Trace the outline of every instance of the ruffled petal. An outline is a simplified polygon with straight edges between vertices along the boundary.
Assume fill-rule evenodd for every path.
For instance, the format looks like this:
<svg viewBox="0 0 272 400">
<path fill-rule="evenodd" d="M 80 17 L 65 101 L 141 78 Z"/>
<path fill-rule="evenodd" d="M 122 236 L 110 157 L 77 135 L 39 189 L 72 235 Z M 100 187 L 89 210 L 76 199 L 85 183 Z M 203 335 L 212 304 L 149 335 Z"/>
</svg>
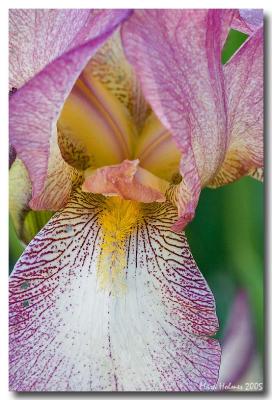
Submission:
<svg viewBox="0 0 272 400">
<path fill-rule="evenodd" d="M 220 351 L 217 341 L 208 337 L 214 334 L 217 328 L 214 300 L 190 253 L 184 234 L 175 234 L 170 229 L 172 219 L 176 218 L 176 211 L 170 204 L 145 206 L 141 220 L 127 238 L 125 258 L 126 262 L 124 273 L 126 288 L 125 292 L 114 295 L 108 290 L 99 288 L 97 273 L 97 265 L 103 242 L 103 232 L 98 222 L 103 210 L 103 197 L 76 193 L 65 209 L 57 213 L 31 243 L 16 266 L 10 281 L 10 389 L 17 391 L 193 391 L 216 384 L 220 360 Z"/>
<path fill-rule="evenodd" d="M 11 88 L 19 88 L 44 68 L 49 63 L 64 53 L 87 42 L 91 39 L 97 37 L 109 29 L 128 14 L 126 10 L 113 10 L 63 9 L 54 9 L 50 10 L 46 9 L 11 9 L 9 12 L 9 81 Z"/>
<path fill-rule="evenodd" d="M 180 172 L 183 177 L 179 207 L 180 215 L 179 228 L 182 229 L 186 223 L 193 217 L 201 188 L 214 176 L 224 159 L 228 138 L 226 134 L 226 109 L 224 99 L 223 76 L 221 62 L 221 55 L 222 35 L 226 36 L 226 24 L 223 20 L 224 12 L 219 10 L 215 11 L 199 10 L 136 10 L 132 16 L 122 27 L 122 37 L 126 54 L 129 60 L 135 68 L 136 73 L 142 84 L 144 92 L 154 111 L 164 125 L 172 134 L 182 154 L 180 166 Z M 184 189 L 189 195 L 185 202 L 182 195 Z"/>
<path fill-rule="evenodd" d="M 32 184 L 33 196 L 38 196 L 43 188 L 47 168 L 49 153 L 49 145 L 51 133 L 56 123 L 60 110 L 74 83 L 87 62 L 97 49 L 110 35 L 113 31 L 130 13 L 125 10 L 103 10 L 96 12 L 89 12 L 87 30 L 92 26 L 88 35 L 76 31 L 76 46 L 53 61 L 43 69 L 20 89 L 15 92 L 10 98 L 10 143 L 15 147 L 17 154 L 27 167 Z M 24 34 L 25 24 L 11 24 L 19 36 L 22 35 L 23 50 L 26 42 L 35 42 L 35 37 L 30 34 L 31 38 L 25 39 Z M 42 27 L 40 31 L 36 26 L 35 30 L 42 32 L 40 40 L 45 40 L 49 32 L 53 32 L 47 47 L 57 37 L 62 40 L 62 35 L 58 36 L 59 32 L 48 28 L 48 32 Z M 35 10 L 29 10 L 28 15 L 35 19 Z M 65 30 L 71 29 L 70 24 L 67 24 Z M 18 50 L 14 57 L 20 57 Z M 65 14 L 61 24 L 65 24 Z M 77 20 L 73 26 L 77 26 Z"/>
<path fill-rule="evenodd" d="M 230 134 L 228 146 L 225 159 L 217 175 L 208 185 L 212 187 L 216 187 L 233 181 L 247 174 L 252 170 L 263 166 L 263 29 L 261 28 L 248 40 L 234 57 L 224 67 L 226 94 L 228 109 L 228 127 Z"/>
<path fill-rule="evenodd" d="M 107 195 L 119 195 L 124 199 L 128 199 L 140 202 L 148 203 L 156 201 L 162 202 L 166 200 L 165 193 L 169 186 L 168 182 L 156 176 L 139 166 L 139 160 L 125 160 L 121 163 L 116 165 L 103 167 L 96 170 L 85 170 L 85 180 L 82 186 L 82 190 L 86 192 L 97 193 Z"/>
<path fill-rule="evenodd" d="M 217 387 L 220 391 L 228 388 L 228 385 L 235 385 L 250 368 L 250 365 L 253 360 L 255 349 L 255 343 L 252 331 L 253 328 L 250 314 L 250 310 L 247 296 L 244 291 L 239 291 L 233 303 L 222 345 L 222 355 L 219 378 Z"/>
</svg>

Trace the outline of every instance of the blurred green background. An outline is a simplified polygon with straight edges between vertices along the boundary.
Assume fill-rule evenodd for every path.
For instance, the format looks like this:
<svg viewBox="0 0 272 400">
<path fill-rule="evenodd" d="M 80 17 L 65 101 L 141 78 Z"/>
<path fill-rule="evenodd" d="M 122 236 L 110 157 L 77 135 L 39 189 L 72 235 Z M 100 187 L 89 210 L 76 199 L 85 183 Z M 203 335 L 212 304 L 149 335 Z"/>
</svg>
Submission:
<svg viewBox="0 0 272 400">
<path fill-rule="evenodd" d="M 201 195 L 195 218 L 187 228 L 186 232 L 192 253 L 201 271 L 205 277 L 215 297 L 220 327 L 217 337 L 221 340 L 233 297 L 237 289 L 242 288 L 246 290 L 249 297 L 260 360 L 262 361 L 264 342 L 264 306 L 263 302 L 264 280 L 264 199 L 263 184 L 250 177 L 245 177 L 234 183 L 217 189 L 204 189 Z M 243 42 L 247 36 L 239 32 L 231 30 L 222 53 L 222 63 L 225 63 Z M 23 251 L 24 247 L 18 239 L 14 230 L 12 222 L 10 222 L 9 240 L 10 248 L 10 271 Z M 29 225 L 32 237 L 48 219 L 48 214 L 39 214 L 39 220 L 37 226 Z"/>
</svg>

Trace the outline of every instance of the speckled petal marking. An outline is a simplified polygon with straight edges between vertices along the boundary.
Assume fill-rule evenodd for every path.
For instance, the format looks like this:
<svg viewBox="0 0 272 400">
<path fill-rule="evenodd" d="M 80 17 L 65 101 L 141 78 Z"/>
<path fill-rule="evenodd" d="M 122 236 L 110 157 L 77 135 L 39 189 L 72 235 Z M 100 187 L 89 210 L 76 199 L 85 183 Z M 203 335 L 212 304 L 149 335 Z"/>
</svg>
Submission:
<svg viewBox="0 0 272 400">
<path fill-rule="evenodd" d="M 55 215 L 30 244 L 15 268 L 10 280 L 10 389 L 18 391 L 192 391 L 201 389 L 202 385 L 211 386 L 217 382 L 220 359 L 219 345 L 216 340 L 209 338 L 218 329 L 213 296 L 194 262 L 184 234 L 176 234 L 169 229 L 177 213 L 169 203 L 143 206 L 143 217 L 127 239 L 127 264 L 125 271 L 127 290 L 119 296 L 101 289 L 97 280 L 97 261 L 100 255 L 101 243 L 103 237 L 98 221 L 103 205 L 103 197 L 76 192 L 66 207 Z"/>
</svg>

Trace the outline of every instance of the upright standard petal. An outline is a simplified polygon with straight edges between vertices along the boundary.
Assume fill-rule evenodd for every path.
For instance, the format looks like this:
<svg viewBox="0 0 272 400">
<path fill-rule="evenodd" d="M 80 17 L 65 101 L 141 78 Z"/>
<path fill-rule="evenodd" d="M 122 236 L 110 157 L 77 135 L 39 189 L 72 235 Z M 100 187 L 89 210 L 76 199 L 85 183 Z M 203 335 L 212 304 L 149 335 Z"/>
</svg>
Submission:
<svg viewBox="0 0 272 400">
<path fill-rule="evenodd" d="M 263 167 L 263 92 L 263 30 L 261 27 L 243 46 L 235 56 L 224 66 L 224 70 L 228 116 L 229 141 L 225 159 L 217 175 L 208 185 L 214 187 L 229 183 L 249 173 L 255 169 Z"/>
<path fill-rule="evenodd" d="M 125 10 L 108 10 L 99 12 L 92 12 L 88 19 L 88 24 L 94 26 L 88 37 L 79 35 L 77 39 L 81 38 L 82 40 L 76 42 L 77 46 L 62 55 L 53 61 L 43 69 L 20 89 L 15 92 L 10 98 L 10 140 L 16 151 L 19 157 L 25 164 L 28 169 L 32 183 L 32 188 L 34 197 L 39 195 L 43 187 L 46 174 L 49 154 L 49 145 L 51 133 L 54 128 L 61 108 L 64 102 L 72 88 L 74 83 L 86 64 L 97 49 L 110 35 L 114 30 L 130 13 Z M 53 30 L 53 38 L 57 32 Z M 20 30 L 20 25 L 16 28 Z M 35 10 L 31 11 L 35 14 Z"/>
<path fill-rule="evenodd" d="M 105 30 L 111 29 L 112 24 L 123 18 L 127 10 L 99 10 L 77 9 L 9 9 L 9 81 L 11 88 L 19 88 L 43 69 L 46 65 L 66 52 L 85 43 L 91 39 L 97 37 L 105 32 Z"/>
<path fill-rule="evenodd" d="M 15 268 L 10 281 L 10 389 L 17 391 L 185 391 L 204 390 L 216 384 L 220 360 L 220 351 L 217 341 L 208 337 L 217 331 L 214 300 L 192 257 L 184 234 L 173 233 L 170 228 L 177 211 L 169 204 L 162 204 L 132 207 L 129 213 L 133 210 L 141 213 L 133 223 L 131 215 L 125 214 L 125 220 L 134 225 L 124 244 L 125 251 L 117 254 L 124 262 L 123 276 L 125 287 L 120 293 L 112 293 L 110 288 L 100 286 L 98 266 L 105 250 L 112 254 L 111 261 L 116 260 L 116 245 L 105 249 L 106 236 L 115 232 L 108 231 L 110 220 L 105 208 L 104 197 L 76 192 L 65 209 L 57 213 L 30 244 Z M 116 217 L 123 228 L 124 221 L 117 209 Z M 104 268 L 114 268 L 105 263 Z"/>
<path fill-rule="evenodd" d="M 143 87 L 144 92 L 154 111 L 168 130 L 172 133 L 175 140 L 182 153 L 180 172 L 183 178 L 180 188 L 179 205 L 180 220 L 176 227 L 180 229 L 193 217 L 201 188 L 216 174 L 218 167 L 223 161 L 228 140 L 226 133 L 226 109 L 224 100 L 223 77 L 221 62 L 221 52 L 222 30 L 226 31 L 226 23 L 222 24 L 222 17 L 223 11 L 191 10 L 136 10 L 129 20 L 125 22 L 122 28 L 122 38 L 127 57 L 134 67 Z M 183 196 L 184 191 L 188 194 Z"/>
</svg>

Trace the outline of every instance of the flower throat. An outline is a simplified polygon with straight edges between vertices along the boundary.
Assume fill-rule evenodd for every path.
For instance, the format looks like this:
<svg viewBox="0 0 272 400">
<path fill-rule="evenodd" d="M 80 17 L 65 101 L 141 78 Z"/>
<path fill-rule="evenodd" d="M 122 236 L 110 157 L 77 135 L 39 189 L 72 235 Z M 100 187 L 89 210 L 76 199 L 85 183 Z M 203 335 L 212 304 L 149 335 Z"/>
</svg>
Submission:
<svg viewBox="0 0 272 400">
<path fill-rule="evenodd" d="M 103 238 L 100 255 L 97 266 L 97 271 L 98 281 L 101 288 L 110 290 L 113 295 L 124 293 L 126 289 L 125 276 L 125 270 L 127 263 L 127 248 L 126 246 L 129 236 L 142 219 L 141 203 L 129 200 L 124 200 L 117 196 L 107 198 L 104 209 L 100 215 L 99 220 L 102 228 Z"/>
</svg>

